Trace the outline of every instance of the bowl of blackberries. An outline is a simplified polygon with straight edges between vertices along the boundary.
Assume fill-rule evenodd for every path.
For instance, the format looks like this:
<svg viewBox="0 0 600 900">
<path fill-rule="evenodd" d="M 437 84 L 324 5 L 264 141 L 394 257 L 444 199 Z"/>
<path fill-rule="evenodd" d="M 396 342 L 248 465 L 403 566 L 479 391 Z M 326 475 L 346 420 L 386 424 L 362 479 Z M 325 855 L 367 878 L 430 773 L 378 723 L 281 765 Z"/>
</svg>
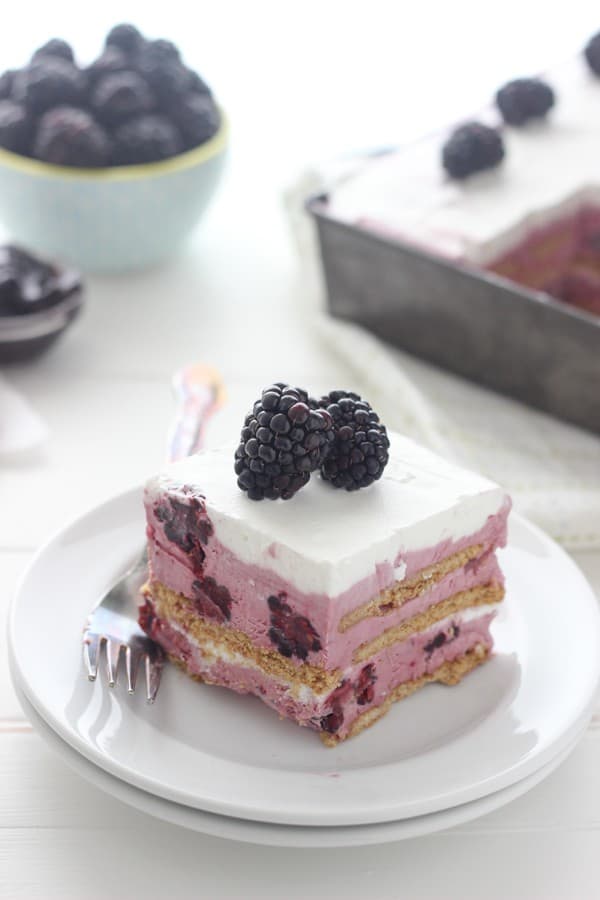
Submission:
<svg viewBox="0 0 600 900">
<path fill-rule="evenodd" d="M 193 230 L 211 200 L 221 176 L 227 145 L 227 126 L 223 113 L 203 78 L 184 62 L 176 45 L 165 39 L 146 39 L 134 25 L 120 23 L 109 31 L 100 56 L 88 65 L 79 64 L 70 45 L 55 37 L 37 50 L 24 68 L 4 72 L 0 77 L 0 216 L 16 242 L 50 258 L 62 259 L 86 271 L 123 271 L 155 264 L 173 255 Z"/>
<path fill-rule="evenodd" d="M 78 314 L 82 303 L 82 281 L 77 271 L 45 261 L 14 245 L 2 245 L 0 249 L 0 363 L 24 361 L 37 355 L 48 348 L 66 329 Z"/>
</svg>

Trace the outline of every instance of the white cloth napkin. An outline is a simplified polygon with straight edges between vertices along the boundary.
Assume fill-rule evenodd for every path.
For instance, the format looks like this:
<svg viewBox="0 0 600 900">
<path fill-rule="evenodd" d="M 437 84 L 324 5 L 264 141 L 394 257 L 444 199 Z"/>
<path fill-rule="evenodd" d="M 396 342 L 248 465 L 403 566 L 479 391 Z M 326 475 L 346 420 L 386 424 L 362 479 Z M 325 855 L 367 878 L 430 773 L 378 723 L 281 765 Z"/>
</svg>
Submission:
<svg viewBox="0 0 600 900">
<path fill-rule="evenodd" d="M 600 548 L 600 438 L 444 371 L 391 347 L 360 327 L 331 318 L 325 310 L 314 226 L 303 210 L 306 196 L 326 190 L 334 180 L 353 166 L 350 160 L 337 164 L 318 167 L 304 173 L 286 193 L 285 201 L 303 269 L 303 282 L 314 304 L 310 322 L 331 352 L 342 358 L 354 375 L 348 384 L 366 396 L 390 428 L 401 431 L 458 463 L 482 473 L 506 487 L 513 497 L 515 508 L 570 549 Z"/>
<path fill-rule="evenodd" d="M 43 421 L 22 396 L 0 375 L 0 459 L 32 450 L 41 444 L 47 438 L 47 428 Z"/>
</svg>

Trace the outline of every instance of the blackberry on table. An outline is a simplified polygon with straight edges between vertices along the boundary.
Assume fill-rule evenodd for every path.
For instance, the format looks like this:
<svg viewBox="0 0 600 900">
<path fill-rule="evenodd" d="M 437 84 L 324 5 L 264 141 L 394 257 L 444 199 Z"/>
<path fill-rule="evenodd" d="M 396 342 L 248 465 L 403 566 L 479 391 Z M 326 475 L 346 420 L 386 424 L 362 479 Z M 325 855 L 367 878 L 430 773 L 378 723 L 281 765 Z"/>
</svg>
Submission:
<svg viewBox="0 0 600 900">
<path fill-rule="evenodd" d="M 74 62 L 74 54 L 72 48 L 65 40 L 54 38 L 47 42 L 35 51 L 32 57 L 32 61 L 45 57 L 54 57 L 61 58 L 72 63 Z"/>
<path fill-rule="evenodd" d="M 83 73 L 71 63 L 59 57 L 44 57 L 37 60 L 16 74 L 13 92 L 14 99 L 23 103 L 33 114 L 40 114 L 53 107 L 60 106 L 76 106 L 84 103 L 86 88 L 86 79 Z"/>
<path fill-rule="evenodd" d="M 321 466 L 321 476 L 335 487 L 353 491 L 368 486 L 380 478 L 389 458 L 389 441 L 386 429 L 371 406 L 356 393 L 336 389 L 320 399 L 317 404 L 328 412 L 333 422 L 334 439 L 328 453 Z"/>
<path fill-rule="evenodd" d="M 145 41 L 139 30 L 133 25 L 129 23 L 120 23 L 112 28 L 106 36 L 105 43 L 106 47 L 113 46 L 117 47 L 127 54 L 134 54 L 138 52 L 143 48 Z"/>
<path fill-rule="evenodd" d="M 534 78 L 521 78 L 510 81 L 497 91 L 495 100 L 505 122 L 512 125 L 521 125 L 533 118 L 543 117 L 554 106 L 555 98 L 553 89 L 546 83 L 540 79 Z"/>
<path fill-rule="evenodd" d="M 584 55 L 591 71 L 596 75 L 600 77 L 600 32 L 596 32 L 589 40 L 584 49 Z"/>
<path fill-rule="evenodd" d="M 110 127 L 116 126 L 139 115 L 149 112 L 154 106 L 154 99 L 149 87 L 138 73 L 131 71 L 123 71 L 108 74 L 99 79 L 91 95 L 91 108 L 99 120 Z"/>
<path fill-rule="evenodd" d="M 462 179 L 472 174 L 498 165 L 504 157 L 504 145 L 500 133 L 495 129 L 477 122 L 470 122 L 457 128 L 442 148 L 442 164 L 450 176 L 457 179 Z"/>
<path fill-rule="evenodd" d="M 235 453 L 234 467 L 240 489 L 252 500 L 273 499 L 289 499 L 309 481 L 310 474 L 321 465 L 331 444 L 333 435 L 331 416 L 322 409 L 310 408 L 313 404 L 306 391 L 281 383 L 276 383 L 265 389 L 246 418 L 239 445 Z"/>
<path fill-rule="evenodd" d="M 210 94 L 192 93 L 186 95 L 182 101 L 171 110 L 171 115 L 183 138 L 187 150 L 200 145 L 210 139 L 219 130 L 220 118 L 219 112 Z"/>
<path fill-rule="evenodd" d="M 172 157 L 180 153 L 183 147 L 183 142 L 178 130 L 166 117 L 152 114 L 137 117 L 119 126 L 114 133 L 113 157 L 112 161 L 113 165 L 129 165 L 140 164 L 158 161 Z"/>
<path fill-rule="evenodd" d="M 90 168 L 104 167 L 108 164 L 110 157 L 110 145 L 108 136 L 102 127 L 84 110 L 67 106 L 59 106 L 48 111 L 40 119 L 33 145 L 33 155 L 40 160 L 57 165 Z"/>
<path fill-rule="evenodd" d="M 8 99 L 2 99 L 0 103 L 0 146 L 14 153 L 25 155 L 29 152 L 32 128 L 30 118 L 26 110 L 23 106 Z"/>
</svg>

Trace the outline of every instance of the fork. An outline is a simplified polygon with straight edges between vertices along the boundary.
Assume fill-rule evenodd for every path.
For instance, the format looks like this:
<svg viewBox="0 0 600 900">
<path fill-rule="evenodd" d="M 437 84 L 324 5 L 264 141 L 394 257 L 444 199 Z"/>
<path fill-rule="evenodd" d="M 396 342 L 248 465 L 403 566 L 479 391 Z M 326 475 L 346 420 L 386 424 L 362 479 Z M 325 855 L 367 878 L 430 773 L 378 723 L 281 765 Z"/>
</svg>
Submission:
<svg viewBox="0 0 600 900">
<path fill-rule="evenodd" d="M 128 693 L 134 693 L 140 664 L 144 666 L 147 703 L 153 703 L 159 687 L 165 655 L 161 647 L 144 633 L 137 622 L 137 602 L 140 590 L 147 576 L 147 551 L 145 548 L 131 567 L 104 593 L 88 616 L 83 633 L 83 657 L 88 679 L 95 682 L 98 672 L 103 648 L 105 649 L 107 682 L 113 688 L 117 681 L 120 657 L 124 656 Z M 197 452 L 204 444 L 205 424 L 224 402 L 224 387 L 218 372 L 211 367 L 197 364 L 184 367 L 174 375 L 173 384 L 177 405 L 177 412 L 167 440 L 167 457 L 169 461 L 176 461 Z"/>
</svg>

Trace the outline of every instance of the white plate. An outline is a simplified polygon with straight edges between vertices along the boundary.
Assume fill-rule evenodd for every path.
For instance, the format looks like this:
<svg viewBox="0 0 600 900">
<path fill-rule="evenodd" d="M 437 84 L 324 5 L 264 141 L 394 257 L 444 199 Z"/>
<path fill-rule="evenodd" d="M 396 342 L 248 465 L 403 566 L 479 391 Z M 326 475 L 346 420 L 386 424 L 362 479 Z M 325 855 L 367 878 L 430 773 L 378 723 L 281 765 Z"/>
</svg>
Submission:
<svg viewBox="0 0 600 900">
<path fill-rule="evenodd" d="M 141 789 L 173 801 L 210 812 L 266 822 L 294 825 L 357 825 L 391 821 L 438 812 L 488 795 L 530 776 L 568 747 L 590 716 L 600 672 L 600 628 L 596 597 L 571 559 L 544 534 L 517 516 L 512 517 L 510 545 L 501 555 L 508 586 L 507 599 L 494 626 L 497 650 L 494 658 L 455 687 L 430 686 L 400 703 L 375 727 L 334 749 L 325 749 L 314 733 L 281 720 L 257 700 L 191 681 L 172 666 L 166 670 L 157 702 L 148 708 L 140 692 L 131 698 L 122 688 L 112 691 L 100 680 L 92 686 L 83 675 L 79 645 L 82 624 L 95 599 L 138 552 L 145 525 L 138 488 L 106 502 L 62 530 L 38 553 L 24 578 L 10 613 L 9 636 L 15 681 L 35 709 L 61 738 L 99 767 Z"/>
<path fill-rule="evenodd" d="M 554 759 L 531 775 L 511 786 L 480 799 L 444 811 L 393 822 L 367 825 L 328 827 L 278 825 L 218 815 L 172 802 L 148 793 L 116 778 L 87 760 L 60 738 L 37 713 L 21 692 L 17 691 L 20 702 L 35 728 L 58 755 L 81 776 L 115 798 L 155 818 L 198 832 L 226 839 L 261 845 L 300 848 L 315 848 L 352 847 L 387 843 L 422 836 L 463 824 L 497 809 L 533 788 L 549 775 L 573 750 L 577 740 Z"/>
</svg>

